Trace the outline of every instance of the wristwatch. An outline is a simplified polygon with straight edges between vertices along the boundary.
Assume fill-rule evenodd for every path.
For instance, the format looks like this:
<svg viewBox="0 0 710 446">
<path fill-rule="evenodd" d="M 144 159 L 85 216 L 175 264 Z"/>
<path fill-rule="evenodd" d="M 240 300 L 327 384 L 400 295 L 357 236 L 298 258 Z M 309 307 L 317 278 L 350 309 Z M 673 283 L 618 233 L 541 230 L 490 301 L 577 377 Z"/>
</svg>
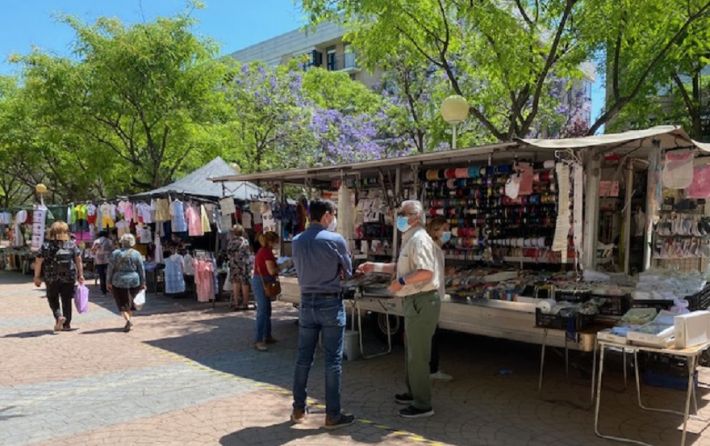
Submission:
<svg viewBox="0 0 710 446">
<path fill-rule="evenodd" d="M 405 286 L 406 284 L 406 283 L 403 276 L 399 278 L 398 281 L 401 286 Z"/>
</svg>

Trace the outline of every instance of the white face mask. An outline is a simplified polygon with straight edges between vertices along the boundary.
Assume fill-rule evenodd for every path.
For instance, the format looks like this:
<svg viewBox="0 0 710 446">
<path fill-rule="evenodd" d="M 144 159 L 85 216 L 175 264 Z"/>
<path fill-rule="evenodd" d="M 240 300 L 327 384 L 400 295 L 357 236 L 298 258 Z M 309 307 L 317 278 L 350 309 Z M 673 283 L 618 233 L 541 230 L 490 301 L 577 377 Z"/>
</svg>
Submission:
<svg viewBox="0 0 710 446">
<path fill-rule="evenodd" d="M 335 232 L 337 228 L 337 217 L 335 216 L 333 216 L 333 218 L 330 224 L 328 225 L 327 230 L 333 232 Z"/>
</svg>

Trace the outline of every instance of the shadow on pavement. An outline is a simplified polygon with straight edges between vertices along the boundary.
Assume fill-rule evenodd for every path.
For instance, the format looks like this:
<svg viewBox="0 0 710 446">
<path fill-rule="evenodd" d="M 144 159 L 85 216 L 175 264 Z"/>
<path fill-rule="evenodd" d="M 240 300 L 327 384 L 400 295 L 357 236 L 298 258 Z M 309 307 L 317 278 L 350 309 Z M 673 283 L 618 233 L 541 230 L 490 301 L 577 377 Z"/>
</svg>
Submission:
<svg viewBox="0 0 710 446">
<path fill-rule="evenodd" d="M 109 333 L 114 333 L 123 332 L 124 327 L 122 326 L 118 326 L 114 328 L 107 328 L 85 331 L 81 331 L 80 334 L 85 335 L 91 335 Z"/>
<path fill-rule="evenodd" d="M 0 421 L 7 420 L 7 419 L 23 417 L 25 415 L 9 415 L 3 414 L 3 413 L 15 408 L 15 406 L 9 406 L 4 408 L 0 408 Z"/>
<path fill-rule="evenodd" d="M 54 335 L 54 331 L 50 329 L 51 330 L 40 330 L 25 332 L 14 333 L 5 335 L 3 338 L 34 338 L 49 335 Z"/>
<path fill-rule="evenodd" d="M 269 445 L 274 444 L 287 444 L 292 441 L 318 435 L 327 434 L 332 436 L 345 437 L 349 437 L 360 443 L 379 443 L 383 438 L 373 438 L 370 434 L 367 439 L 363 438 L 359 438 L 358 431 L 350 432 L 353 429 L 358 427 L 357 419 L 355 424 L 335 430 L 327 430 L 323 428 L 312 428 L 296 427 L 289 421 L 267 426 L 248 427 L 225 436 L 220 439 L 220 445 L 225 446 L 240 446 L 248 444 L 256 445 L 257 444 Z M 320 438 L 318 444 L 322 444 L 323 440 Z"/>
</svg>

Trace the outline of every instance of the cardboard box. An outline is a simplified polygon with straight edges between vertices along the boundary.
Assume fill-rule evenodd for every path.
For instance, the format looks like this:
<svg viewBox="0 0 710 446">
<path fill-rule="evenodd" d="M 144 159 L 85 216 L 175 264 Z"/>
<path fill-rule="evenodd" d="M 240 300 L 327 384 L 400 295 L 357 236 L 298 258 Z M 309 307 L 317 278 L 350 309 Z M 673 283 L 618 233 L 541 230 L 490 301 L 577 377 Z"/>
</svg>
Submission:
<svg viewBox="0 0 710 446">
<path fill-rule="evenodd" d="M 710 311 L 695 311 L 690 313 L 679 315 L 674 317 L 675 338 L 675 344 L 677 348 L 685 348 L 690 347 L 708 342 L 710 326 Z"/>
</svg>

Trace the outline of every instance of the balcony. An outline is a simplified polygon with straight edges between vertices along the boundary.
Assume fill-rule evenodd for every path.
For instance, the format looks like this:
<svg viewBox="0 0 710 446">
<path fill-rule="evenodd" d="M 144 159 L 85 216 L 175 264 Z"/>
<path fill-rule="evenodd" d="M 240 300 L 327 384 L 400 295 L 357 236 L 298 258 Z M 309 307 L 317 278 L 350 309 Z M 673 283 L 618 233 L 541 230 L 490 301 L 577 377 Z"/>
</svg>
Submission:
<svg viewBox="0 0 710 446">
<path fill-rule="evenodd" d="M 338 65 L 336 69 L 340 71 L 344 71 L 348 73 L 353 73 L 359 71 L 359 67 L 357 66 L 356 53 L 349 52 L 338 57 L 338 62 L 343 62 Z"/>
</svg>

